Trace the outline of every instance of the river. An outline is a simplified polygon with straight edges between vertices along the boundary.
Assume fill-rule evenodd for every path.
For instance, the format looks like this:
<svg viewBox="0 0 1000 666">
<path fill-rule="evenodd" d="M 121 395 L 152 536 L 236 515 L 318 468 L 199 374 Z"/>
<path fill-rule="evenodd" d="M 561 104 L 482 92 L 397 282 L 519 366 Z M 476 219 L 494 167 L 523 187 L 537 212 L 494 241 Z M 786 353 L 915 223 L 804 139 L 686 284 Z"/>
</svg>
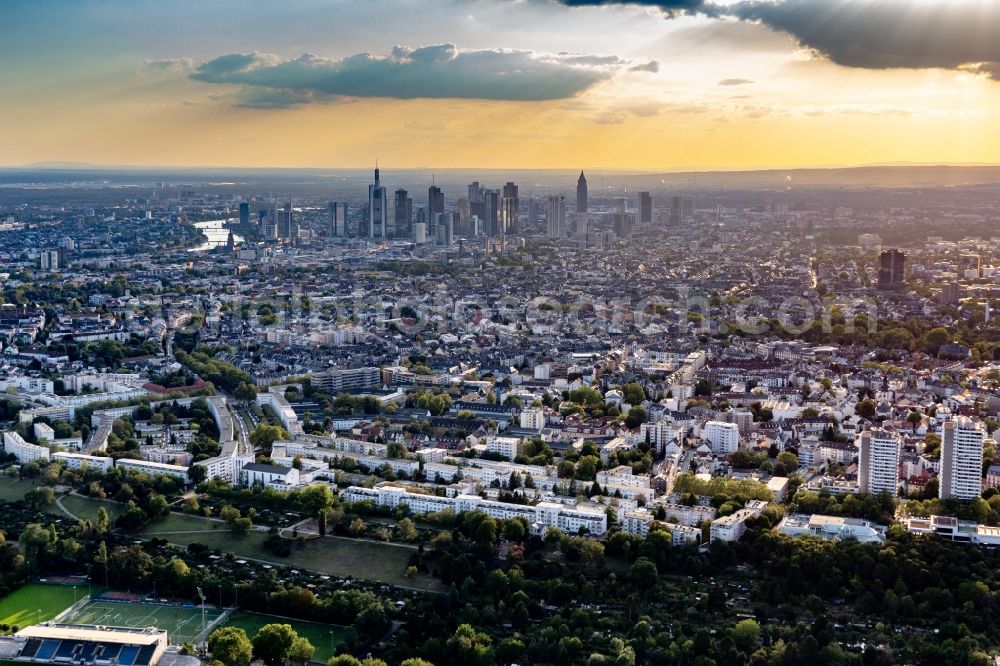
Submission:
<svg viewBox="0 0 1000 666">
<path fill-rule="evenodd" d="M 206 242 L 188 250 L 192 252 L 202 252 L 211 250 L 218 246 L 226 244 L 228 238 L 229 230 L 224 226 L 229 220 L 213 220 L 193 223 L 206 237 Z M 234 239 L 237 244 L 244 240 L 242 237 L 234 234 Z"/>
</svg>

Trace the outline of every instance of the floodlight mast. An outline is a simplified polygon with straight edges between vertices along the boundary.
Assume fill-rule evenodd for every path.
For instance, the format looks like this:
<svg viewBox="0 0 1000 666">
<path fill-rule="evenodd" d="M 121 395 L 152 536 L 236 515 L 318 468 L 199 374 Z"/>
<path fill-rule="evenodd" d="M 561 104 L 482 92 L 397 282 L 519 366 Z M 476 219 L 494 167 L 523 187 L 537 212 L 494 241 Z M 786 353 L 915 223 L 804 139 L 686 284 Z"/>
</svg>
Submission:
<svg viewBox="0 0 1000 666">
<path fill-rule="evenodd" d="M 207 656 L 207 637 L 205 634 L 205 629 L 206 625 L 205 620 L 205 604 L 206 598 L 201 587 L 197 587 L 197 592 L 201 602 L 202 619 L 201 630 L 203 641 L 202 652 Z"/>
</svg>

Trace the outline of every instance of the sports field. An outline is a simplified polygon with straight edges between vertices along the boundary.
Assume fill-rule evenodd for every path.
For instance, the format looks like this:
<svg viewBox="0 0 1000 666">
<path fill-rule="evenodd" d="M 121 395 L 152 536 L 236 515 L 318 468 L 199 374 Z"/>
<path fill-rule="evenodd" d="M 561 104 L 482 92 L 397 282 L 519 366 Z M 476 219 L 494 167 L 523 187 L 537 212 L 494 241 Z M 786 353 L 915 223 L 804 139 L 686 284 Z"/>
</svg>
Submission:
<svg viewBox="0 0 1000 666">
<path fill-rule="evenodd" d="M 251 640 L 260 628 L 267 624 L 290 624 L 300 636 L 305 637 L 316 648 L 312 661 L 325 663 L 330 657 L 334 656 L 334 649 L 344 641 L 347 629 L 340 626 L 315 623 L 263 614 L 242 611 L 235 613 L 224 625 L 231 626 L 244 629 Z"/>
<path fill-rule="evenodd" d="M 185 642 L 193 642 L 201 631 L 202 623 L 201 609 L 197 607 L 163 605 L 144 603 L 127 603 L 99 600 L 94 600 L 64 620 L 71 623 L 128 627 L 154 627 L 168 631 L 169 641 L 173 644 L 181 644 Z M 206 607 L 205 616 L 207 626 L 223 612 L 219 609 Z"/>
<path fill-rule="evenodd" d="M 37 583 L 29 583 L 0 600 L 0 624 L 17 625 L 21 628 L 52 619 L 74 603 L 75 598 L 81 598 L 87 594 L 86 587 L 74 589 L 72 586 Z"/>
</svg>

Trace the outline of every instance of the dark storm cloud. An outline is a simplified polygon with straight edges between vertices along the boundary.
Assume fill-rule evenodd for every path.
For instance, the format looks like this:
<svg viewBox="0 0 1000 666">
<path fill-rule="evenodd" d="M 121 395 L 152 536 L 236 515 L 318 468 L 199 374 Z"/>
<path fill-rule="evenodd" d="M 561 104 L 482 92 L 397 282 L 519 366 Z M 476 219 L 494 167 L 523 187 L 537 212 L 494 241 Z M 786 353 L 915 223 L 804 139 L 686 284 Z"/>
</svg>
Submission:
<svg viewBox="0 0 1000 666">
<path fill-rule="evenodd" d="M 246 87 L 235 99 L 238 105 L 260 108 L 290 106 L 339 97 L 378 97 L 402 99 L 431 98 L 455 98 L 524 101 L 552 100 L 573 97 L 633 64 L 618 57 L 571 53 L 551 54 L 520 50 L 461 50 L 451 43 L 416 48 L 396 47 L 388 57 L 363 53 L 340 59 L 331 59 L 309 54 L 289 60 L 262 53 L 232 53 L 199 64 L 191 74 L 191 79 L 214 84 L 240 84 Z"/>
<path fill-rule="evenodd" d="M 692 13 L 711 9 L 710 5 L 703 0 L 556 0 L 561 4 L 572 7 L 582 7 L 608 5 L 630 5 L 654 7 L 669 13 Z"/>
<path fill-rule="evenodd" d="M 870 69 L 907 68 L 969 68 L 996 78 L 1000 54 L 1000 3 L 975 0 L 940 0 L 936 2 L 915 2 L 911 0 L 783 0 L 779 2 L 749 0 L 727 8 L 728 12 L 741 19 L 758 22 L 791 35 L 803 46 L 812 49 L 839 65 Z"/>
</svg>

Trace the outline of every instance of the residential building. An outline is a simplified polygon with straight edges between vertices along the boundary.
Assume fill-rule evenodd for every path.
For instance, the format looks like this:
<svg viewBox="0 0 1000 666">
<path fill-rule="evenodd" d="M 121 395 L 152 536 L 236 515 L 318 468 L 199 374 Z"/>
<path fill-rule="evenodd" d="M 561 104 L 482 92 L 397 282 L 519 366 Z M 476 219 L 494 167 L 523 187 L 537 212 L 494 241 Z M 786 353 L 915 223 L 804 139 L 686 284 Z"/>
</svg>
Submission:
<svg viewBox="0 0 1000 666">
<path fill-rule="evenodd" d="M 895 496 L 898 482 L 899 451 L 901 442 L 899 436 L 881 429 L 862 432 L 860 439 L 859 466 L 858 478 L 859 492 L 863 494 L 887 492 Z"/>
<path fill-rule="evenodd" d="M 939 499 L 973 500 L 981 496 L 982 486 L 983 444 L 986 437 L 986 432 L 982 425 L 964 416 L 943 423 L 940 454 Z"/>
</svg>

